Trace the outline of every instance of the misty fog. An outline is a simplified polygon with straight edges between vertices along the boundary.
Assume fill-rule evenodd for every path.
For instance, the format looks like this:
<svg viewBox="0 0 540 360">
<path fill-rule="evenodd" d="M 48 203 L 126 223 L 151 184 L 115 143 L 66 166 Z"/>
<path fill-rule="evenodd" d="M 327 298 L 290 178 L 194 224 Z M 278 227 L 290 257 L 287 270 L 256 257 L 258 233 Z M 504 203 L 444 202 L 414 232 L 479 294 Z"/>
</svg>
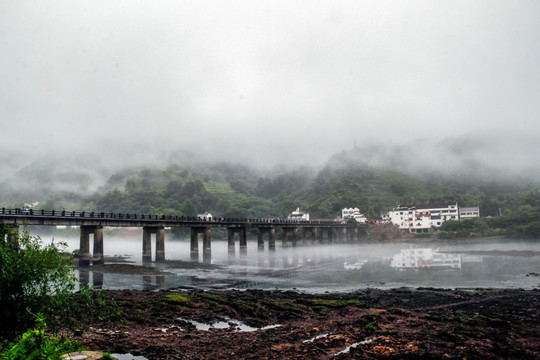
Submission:
<svg viewBox="0 0 540 360">
<path fill-rule="evenodd" d="M 537 260 L 540 244 L 534 242 L 485 240 L 479 243 L 457 242 L 439 243 L 435 245 L 403 243 L 314 244 L 308 239 L 295 246 L 277 246 L 275 251 L 259 250 L 256 238 L 249 238 L 245 255 L 240 253 L 237 245 L 235 256 L 229 255 L 227 241 L 212 240 L 212 264 L 200 268 L 174 268 L 174 261 L 191 261 L 189 239 L 171 240 L 168 233 L 166 244 L 166 258 L 172 262 L 153 265 L 166 273 L 150 276 L 108 273 L 99 277 L 100 270 L 90 268 L 86 270 L 102 281 L 104 286 L 109 289 L 177 288 L 196 289 L 222 288 L 291 289 L 307 292 L 322 293 L 326 291 L 352 291 L 368 288 L 390 288 L 428 286 L 451 288 L 533 288 L 538 286 L 538 279 L 534 274 L 537 270 Z M 120 236 L 108 232 L 104 245 L 108 263 L 142 264 L 142 240 L 141 231 L 136 231 L 127 236 Z M 451 255 L 459 260 L 457 268 L 437 267 L 399 269 L 392 266 L 393 259 L 398 258 L 401 251 L 413 249 L 427 253 L 434 252 Z M 77 237 L 59 235 L 55 240 L 67 242 L 69 250 L 77 249 L 79 245 Z M 198 262 L 203 262 L 201 253 Z"/>
<path fill-rule="evenodd" d="M 461 166 L 460 154 L 473 163 L 484 162 L 496 169 L 509 167 L 518 173 L 536 166 L 540 88 L 539 2 L 477 1 L 366 1 L 284 2 L 213 1 L 193 2 L 165 0 L 151 3 L 143 1 L 87 2 L 78 1 L 4 2 L 0 5 L 0 118 L 2 122 L 2 178 L 44 159 L 60 158 L 54 166 L 62 167 L 79 161 L 86 170 L 98 172 L 120 166 L 191 160 L 200 157 L 269 166 L 282 163 L 319 166 L 337 152 L 368 143 L 412 152 L 408 166 Z M 438 153 L 442 146 L 465 136 L 472 136 L 461 151 Z M 386 161 L 384 151 L 377 161 Z M 398 166 L 407 164 L 403 155 Z"/>
</svg>

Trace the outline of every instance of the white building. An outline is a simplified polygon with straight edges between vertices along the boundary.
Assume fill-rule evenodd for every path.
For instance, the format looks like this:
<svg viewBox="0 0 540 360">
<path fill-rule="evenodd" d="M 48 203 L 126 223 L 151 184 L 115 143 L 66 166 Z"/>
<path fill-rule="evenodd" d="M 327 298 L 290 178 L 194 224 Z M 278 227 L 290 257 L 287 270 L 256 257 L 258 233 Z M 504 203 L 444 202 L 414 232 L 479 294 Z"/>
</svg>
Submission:
<svg viewBox="0 0 540 360">
<path fill-rule="evenodd" d="M 205 220 L 210 220 L 208 221 L 212 220 L 212 214 L 211 214 L 207 212 L 200 214 L 198 214 L 198 218 Z"/>
<path fill-rule="evenodd" d="M 459 216 L 460 220 L 473 218 L 478 217 L 480 216 L 480 212 L 478 206 L 474 207 L 460 207 L 459 212 Z"/>
<path fill-rule="evenodd" d="M 307 213 L 301 212 L 299 208 L 298 208 L 290 214 L 288 215 L 288 219 L 291 220 L 296 220 L 309 221 L 309 213 Z"/>
<path fill-rule="evenodd" d="M 407 207 L 399 206 L 395 209 L 388 212 L 388 216 L 393 225 L 398 225 L 400 230 L 409 233 L 414 233 L 429 232 L 433 228 L 439 228 L 445 220 L 460 220 L 459 208 L 457 204 L 445 206 L 435 207 L 431 208 L 423 207 L 418 208 L 414 207 Z"/>
<path fill-rule="evenodd" d="M 354 218 L 357 222 L 363 223 L 367 222 L 367 220 L 365 216 L 360 212 L 359 208 L 345 208 L 343 209 L 342 210 L 342 219 L 346 220 L 350 218 Z"/>
</svg>

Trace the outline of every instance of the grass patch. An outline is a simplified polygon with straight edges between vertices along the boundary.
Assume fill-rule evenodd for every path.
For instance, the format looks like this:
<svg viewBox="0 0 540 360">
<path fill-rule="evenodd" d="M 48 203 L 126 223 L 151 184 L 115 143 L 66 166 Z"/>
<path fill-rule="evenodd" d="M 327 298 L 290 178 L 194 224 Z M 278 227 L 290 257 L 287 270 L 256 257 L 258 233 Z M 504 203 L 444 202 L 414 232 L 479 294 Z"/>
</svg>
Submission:
<svg viewBox="0 0 540 360">
<path fill-rule="evenodd" d="M 308 299 L 308 303 L 309 303 L 314 306 L 321 306 L 331 308 L 342 308 L 347 306 L 351 300 L 342 300 L 322 299 Z"/>
<path fill-rule="evenodd" d="M 360 318 L 354 322 L 354 325 L 360 328 L 363 328 L 366 333 L 369 334 L 373 334 L 378 327 L 379 327 L 380 315 L 379 313 L 373 312 L 360 317 Z"/>
<path fill-rule="evenodd" d="M 361 306 L 365 306 L 365 302 L 361 300 L 357 299 L 352 299 L 347 301 L 347 304 L 352 306 L 356 306 L 360 307 Z"/>
<path fill-rule="evenodd" d="M 224 300 L 223 296 L 218 294 L 207 292 L 201 292 L 194 294 L 199 298 L 203 300 L 218 303 L 222 303 L 225 301 Z"/>
<path fill-rule="evenodd" d="M 190 294 L 186 293 L 170 293 L 165 296 L 166 301 L 173 303 L 187 305 L 185 304 L 190 304 L 192 303 L 192 299 Z"/>
</svg>

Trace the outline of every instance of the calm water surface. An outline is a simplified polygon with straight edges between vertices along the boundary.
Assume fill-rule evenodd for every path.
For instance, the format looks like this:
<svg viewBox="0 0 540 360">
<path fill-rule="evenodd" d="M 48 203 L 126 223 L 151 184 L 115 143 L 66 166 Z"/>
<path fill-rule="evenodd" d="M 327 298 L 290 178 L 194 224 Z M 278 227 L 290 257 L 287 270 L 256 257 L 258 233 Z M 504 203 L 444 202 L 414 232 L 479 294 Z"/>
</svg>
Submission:
<svg viewBox="0 0 540 360">
<path fill-rule="evenodd" d="M 212 267 L 180 269 L 158 264 L 150 264 L 170 273 L 166 275 L 102 274 L 91 271 L 83 275 L 91 282 L 109 289 L 152 289 L 156 288 L 213 289 L 288 289 L 316 293 L 328 291 L 350 291 L 367 288 L 428 287 L 459 288 L 534 288 L 540 286 L 540 241 L 528 241 L 477 239 L 431 243 L 381 243 L 343 244 L 299 244 L 295 247 L 283 247 L 280 241 L 276 241 L 276 251 L 269 251 L 267 242 L 264 251 L 258 251 L 256 239 L 248 239 L 247 254 L 240 254 L 237 240 L 235 257 L 229 257 L 226 240 L 212 240 Z M 121 256 L 132 264 L 142 264 L 142 232 L 135 231 L 127 237 L 104 232 L 104 252 L 106 257 Z M 170 234 L 166 234 L 165 252 L 167 260 L 177 260 L 190 261 L 190 240 L 171 240 Z M 79 237 L 75 235 L 55 236 L 53 240 L 67 242 L 69 251 L 79 249 Z M 40 235 L 45 243 L 53 237 Z M 155 242 L 153 238 L 152 245 L 155 254 Z M 198 248 L 202 252 L 202 240 Z"/>
</svg>

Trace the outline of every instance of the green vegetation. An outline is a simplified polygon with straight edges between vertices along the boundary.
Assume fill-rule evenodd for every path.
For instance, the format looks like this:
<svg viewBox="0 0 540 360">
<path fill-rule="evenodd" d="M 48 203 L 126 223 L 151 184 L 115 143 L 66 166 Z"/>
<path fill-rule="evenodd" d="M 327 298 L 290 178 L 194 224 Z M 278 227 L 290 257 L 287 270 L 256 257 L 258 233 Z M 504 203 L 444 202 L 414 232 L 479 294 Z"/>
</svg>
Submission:
<svg viewBox="0 0 540 360">
<path fill-rule="evenodd" d="M 532 190 L 526 192 L 517 194 L 506 201 L 504 211 L 501 207 L 501 214 L 497 216 L 492 216 L 484 218 L 478 218 L 460 221 L 447 221 L 443 223 L 437 235 L 441 238 L 478 237 L 500 235 L 504 235 L 508 237 L 530 239 L 535 239 L 540 238 L 540 190 Z"/>
<path fill-rule="evenodd" d="M 475 218 L 460 221 L 454 220 L 445 221 L 442 225 L 438 233 L 438 237 L 442 239 L 447 238 L 481 237 L 488 236 L 497 235 L 497 232 L 489 227 L 485 219 L 481 218 Z"/>
<path fill-rule="evenodd" d="M 0 229 L 0 317 L 2 321 L 0 325 L 1 334 L 21 331 L 29 327 L 34 318 L 25 310 L 28 308 L 37 313 L 51 314 L 55 310 L 63 309 L 73 297 L 74 282 L 73 265 L 71 258 L 63 254 L 66 245 L 61 243 L 53 243 L 44 245 L 39 237 L 31 236 L 25 228 L 20 235 L 18 231 L 5 226 Z"/>
<path fill-rule="evenodd" d="M 165 299 L 169 302 L 181 304 L 189 304 L 192 302 L 192 298 L 190 294 L 184 293 L 171 293 L 166 295 Z"/>
<path fill-rule="evenodd" d="M 360 327 L 358 328 L 363 328 L 367 334 L 372 334 L 376 331 L 375 330 L 379 328 L 380 316 L 380 314 L 376 312 L 371 312 L 361 317 L 355 321 L 355 326 Z"/>
<path fill-rule="evenodd" d="M 30 236 L 26 228 L 20 232 L 4 225 L 0 230 L 0 316 L 2 320 L 0 323 L 1 359 L 59 359 L 62 354 L 77 350 L 78 345 L 62 337 L 55 337 L 45 333 L 45 329 L 52 331 L 87 326 L 94 321 L 122 321 L 123 315 L 114 301 L 104 290 L 96 292 L 86 287 L 73 294 L 75 281 L 73 270 L 73 259 L 63 251 L 67 245 L 60 243 L 43 244 L 39 237 Z M 46 317 L 51 322 L 47 325 L 45 321 Z"/>
<path fill-rule="evenodd" d="M 540 223 L 537 219 L 540 211 L 539 193 L 540 183 L 527 180 L 478 176 L 474 174 L 467 176 L 461 173 L 443 175 L 432 172 L 414 173 L 400 171 L 390 165 L 368 165 L 364 162 L 366 154 L 356 149 L 338 154 L 330 159 L 325 167 L 317 170 L 305 167 L 289 169 L 283 167 L 264 171 L 256 170 L 245 165 L 228 163 L 172 164 L 162 168 L 129 169 L 116 172 L 94 194 L 58 191 L 33 199 L 41 201 L 40 207 L 49 209 L 66 207 L 79 210 L 121 213 L 154 214 L 193 216 L 207 211 L 215 217 L 236 218 L 284 218 L 297 207 L 310 213 L 311 219 L 332 219 L 340 215 L 343 207 L 357 207 L 370 219 L 378 219 L 381 213 L 400 205 L 433 206 L 457 203 L 461 206 L 480 206 L 482 221 L 459 224 L 447 224 L 440 234 L 440 238 L 501 235 L 515 237 L 536 238 L 540 236 Z M 187 229 L 174 228 L 176 236 L 187 236 Z M 392 233 L 378 234 L 375 238 L 393 238 Z M 214 238 L 224 237 L 225 233 L 215 232 Z M 22 206 L 24 200 L 17 194 L 20 202 L 12 206 Z M 7 191 L 0 186 L 0 193 Z M 466 169 L 468 174 L 475 169 Z"/>
<path fill-rule="evenodd" d="M 535 185 L 518 183 L 514 184 L 505 183 L 501 184 L 479 180 L 472 182 L 466 179 L 419 175 L 415 176 L 387 168 L 369 166 L 354 157 L 336 157 L 331 160 L 327 166 L 316 173 L 306 168 L 261 173 L 244 166 L 219 163 L 194 166 L 171 165 L 165 169 L 146 169 L 119 173 L 112 176 L 100 192 L 81 200 L 83 209 L 110 212 L 136 212 L 146 214 L 168 214 L 182 216 L 194 216 L 207 210 L 216 217 L 247 218 L 284 218 L 297 207 L 309 212 L 312 219 L 322 218 L 327 219 L 339 216 L 343 207 L 356 206 L 369 218 L 378 218 L 380 214 L 399 205 L 436 205 L 457 203 L 461 206 L 480 206 L 482 218 L 466 222 L 445 224 L 440 233 L 441 238 L 502 235 L 532 238 L 540 236 L 540 223 L 537 219 L 540 212 L 540 195 L 538 190 L 529 190 Z M 184 235 L 184 229 L 176 229 L 176 235 Z"/>
<path fill-rule="evenodd" d="M 80 350 L 78 344 L 64 337 L 53 337 L 49 336 L 45 333 L 46 325 L 44 315 L 39 313 L 35 316 L 36 326 L 30 329 L 20 336 L 18 341 L 10 343 L 0 354 L 0 358 L 4 360 L 55 360 L 60 359 L 63 354 Z"/>
<path fill-rule="evenodd" d="M 63 316 L 64 319 L 68 317 L 71 318 L 75 317 L 77 320 L 73 324 L 80 327 L 84 327 L 96 321 L 106 321 L 110 323 L 115 323 L 122 322 L 124 318 L 124 315 L 116 303 L 114 299 L 110 296 L 106 290 L 102 289 L 95 291 L 88 287 L 83 287 L 74 297 L 74 301 L 69 301 L 62 310 L 62 314 L 68 314 Z M 74 321 L 70 319 L 67 321 L 71 322 Z"/>
</svg>

